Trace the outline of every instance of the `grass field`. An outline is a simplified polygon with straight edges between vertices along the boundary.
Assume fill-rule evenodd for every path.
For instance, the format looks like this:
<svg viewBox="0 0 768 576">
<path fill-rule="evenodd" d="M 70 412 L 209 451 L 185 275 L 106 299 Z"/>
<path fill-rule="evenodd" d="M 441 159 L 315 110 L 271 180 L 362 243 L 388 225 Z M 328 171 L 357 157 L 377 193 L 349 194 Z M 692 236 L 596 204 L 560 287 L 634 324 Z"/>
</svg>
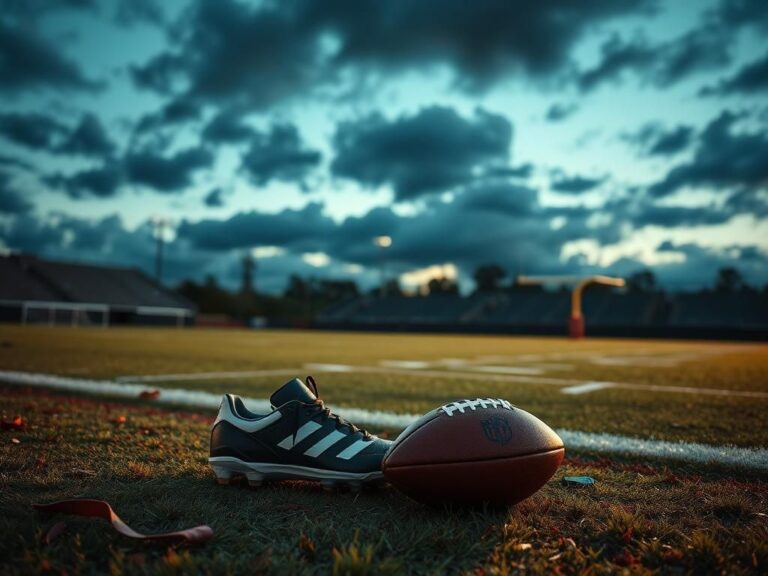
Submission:
<svg viewBox="0 0 768 576">
<path fill-rule="evenodd" d="M 207 465 L 207 433 L 212 411 L 153 406 L 150 401 L 115 401 L 1 384 L 2 418 L 24 417 L 25 429 L 0 432 L 0 559 L 3 573 L 67 572 L 162 573 L 532 573 L 761 573 L 768 571 L 768 484 L 764 471 L 748 470 L 569 450 L 567 461 L 544 490 L 511 510 L 429 510 L 387 487 L 358 494 L 326 493 L 313 484 L 285 483 L 254 490 L 216 486 Z M 307 332 L 128 329 L 78 329 L 0 327 L 0 370 L 146 383 L 150 387 L 237 393 L 264 398 L 292 375 L 315 374 L 324 400 L 332 406 L 417 414 L 458 397 L 498 396 L 534 413 L 555 428 L 647 438 L 768 448 L 768 346 L 760 344 L 538 338 Z M 126 522 L 140 531 L 159 532 L 208 522 L 216 532 L 213 540 L 202 547 L 138 545 L 112 533 L 104 522 L 67 518 L 68 531 L 48 546 L 40 536 L 59 519 L 31 513 L 30 503 L 80 496 L 107 498 Z M 598 484 L 590 490 L 567 488 L 559 482 L 564 475 L 592 475 Z M 584 394 L 567 392 L 596 382 Z"/>
</svg>

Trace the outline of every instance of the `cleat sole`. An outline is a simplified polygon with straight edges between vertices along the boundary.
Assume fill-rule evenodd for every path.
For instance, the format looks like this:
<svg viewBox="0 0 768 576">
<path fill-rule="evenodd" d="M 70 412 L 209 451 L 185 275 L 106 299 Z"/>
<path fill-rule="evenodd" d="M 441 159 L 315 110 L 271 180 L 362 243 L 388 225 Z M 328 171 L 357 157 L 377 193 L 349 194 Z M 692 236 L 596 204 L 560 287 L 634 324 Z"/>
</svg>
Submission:
<svg viewBox="0 0 768 576">
<path fill-rule="evenodd" d="M 230 485 L 239 477 L 245 477 L 250 487 L 261 487 L 266 480 L 298 480 L 319 481 L 325 491 L 334 491 L 340 486 L 347 486 L 352 492 L 358 492 L 366 485 L 380 485 L 383 481 L 383 475 L 381 471 L 365 473 L 354 473 L 311 468 L 291 465 L 246 462 L 233 457 L 210 457 L 209 462 L 216 478 L 216 482 L 221 485 Z"/>
</svg>

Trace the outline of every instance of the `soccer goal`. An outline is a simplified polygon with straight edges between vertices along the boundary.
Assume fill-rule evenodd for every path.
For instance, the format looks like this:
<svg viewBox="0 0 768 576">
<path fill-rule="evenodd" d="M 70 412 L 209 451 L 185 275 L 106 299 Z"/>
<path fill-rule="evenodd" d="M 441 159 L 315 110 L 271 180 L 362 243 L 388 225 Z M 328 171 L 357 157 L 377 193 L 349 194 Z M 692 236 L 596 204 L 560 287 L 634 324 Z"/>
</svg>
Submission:
<svg viewBox="0 0 768 576">
<path fill-rule="evenodd" d="M 109 306 L 102 304 L 35 301 L 23 301 L 21 305 L 21 324 L 40 324 L 78 326 L 98 326 L 107 327 L 109 323 Z"/>
<path fill-rule="evenodd" d="M 598 275 L 584 277 L 568 276 L 518 276 L 515 281 L 519 285 L 549 285 L 572 286 L 571 305 L 571 313 L 568 324 L 569 334 L 572 338 L 582 338 L 585 334 L 585 323 L 582 311 L 582 293 L 589 285 L 602 285 L 618 287 L 624 287 L 626 283 L 623 278 Z"/>
</svg>

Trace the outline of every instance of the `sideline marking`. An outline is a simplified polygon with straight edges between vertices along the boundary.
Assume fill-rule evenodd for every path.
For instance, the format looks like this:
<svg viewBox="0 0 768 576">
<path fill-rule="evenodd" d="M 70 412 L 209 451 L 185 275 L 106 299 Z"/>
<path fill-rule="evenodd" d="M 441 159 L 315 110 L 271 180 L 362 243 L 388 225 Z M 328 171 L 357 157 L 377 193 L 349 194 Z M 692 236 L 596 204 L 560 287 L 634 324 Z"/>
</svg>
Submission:
<svg viewBox="0 0 768 576">
<path fill-rule="evenodd" d="M 133 383 L 140 382 L 165 382 L 199 380 L 228 379 L 232 379 L 246 377 L 284 375 L 292 375 L 297 373 L 297 369 L 275 369 L 271 370 L 247 371 L 211 372 L 193 373 L 144 375 L 126 376 L 117 377 L 115 380 L 119 382 Z"/>
<path fill-rule="evenodd" d="M 564 394 L 574 395 L 578 395 L 612 387 L 612 384 L 607 382 L 587 382 L 587 383 L 580 385 L 562 388 L 560 392 Z"/>
<path fill-rule="evenodd" d="M 592 452 L 659 458 L 699 463 L 714 463 L 758 470 L 768 470 L 768 449 L 710 445 L 698 443 L 651 440 L 611 434 L 583 432 L 566 429 L 556 429 L 567 448 Z M 149 389 L 143 385 L 108 381 L 88 380 L 50 375 L 0 370 L 0 381 L 9 384 L 82 392 L 95 395 L 125 397 L 136 399 L 140 393 Z M 372 411 L 356 408 L 343 408 L 339 411 L 350 420 L 374 426 L 393 428 L 404 428 L 420 416 L 415 414 L 400 414 L 383 411 Z M 221 395 L 206 392 L 164 388 L 155 403 L 190 406 L 214 411 L 220 403 Z M 271 412 L 269 400 L 244 398 L 250 407 L 256 411 Z"/>
</svg>

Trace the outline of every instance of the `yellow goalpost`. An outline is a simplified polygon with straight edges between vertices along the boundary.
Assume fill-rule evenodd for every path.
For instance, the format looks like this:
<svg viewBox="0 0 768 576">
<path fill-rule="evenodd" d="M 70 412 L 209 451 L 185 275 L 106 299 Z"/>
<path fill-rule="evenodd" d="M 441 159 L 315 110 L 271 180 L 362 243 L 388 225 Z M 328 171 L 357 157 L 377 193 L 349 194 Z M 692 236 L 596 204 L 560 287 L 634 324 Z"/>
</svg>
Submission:
<svg viewBox="0 0 768 576">
<path fill-rule="evenodd" d="M 595 284 L 619 287 L 623 287 L 627 284 L 623 278 L 598 275 L 584 277 L 568 276 L 518 276 L 515 281 L 519 285 L 542 285 L 547 284 L 572 285 L 571 306 L 571 312 L 569 320 L 569 335 L 573 338 L 582 338 L 585 334 L 585 324 L 582 309 L 582 293 L 589 286 Z"/>
</svg>

